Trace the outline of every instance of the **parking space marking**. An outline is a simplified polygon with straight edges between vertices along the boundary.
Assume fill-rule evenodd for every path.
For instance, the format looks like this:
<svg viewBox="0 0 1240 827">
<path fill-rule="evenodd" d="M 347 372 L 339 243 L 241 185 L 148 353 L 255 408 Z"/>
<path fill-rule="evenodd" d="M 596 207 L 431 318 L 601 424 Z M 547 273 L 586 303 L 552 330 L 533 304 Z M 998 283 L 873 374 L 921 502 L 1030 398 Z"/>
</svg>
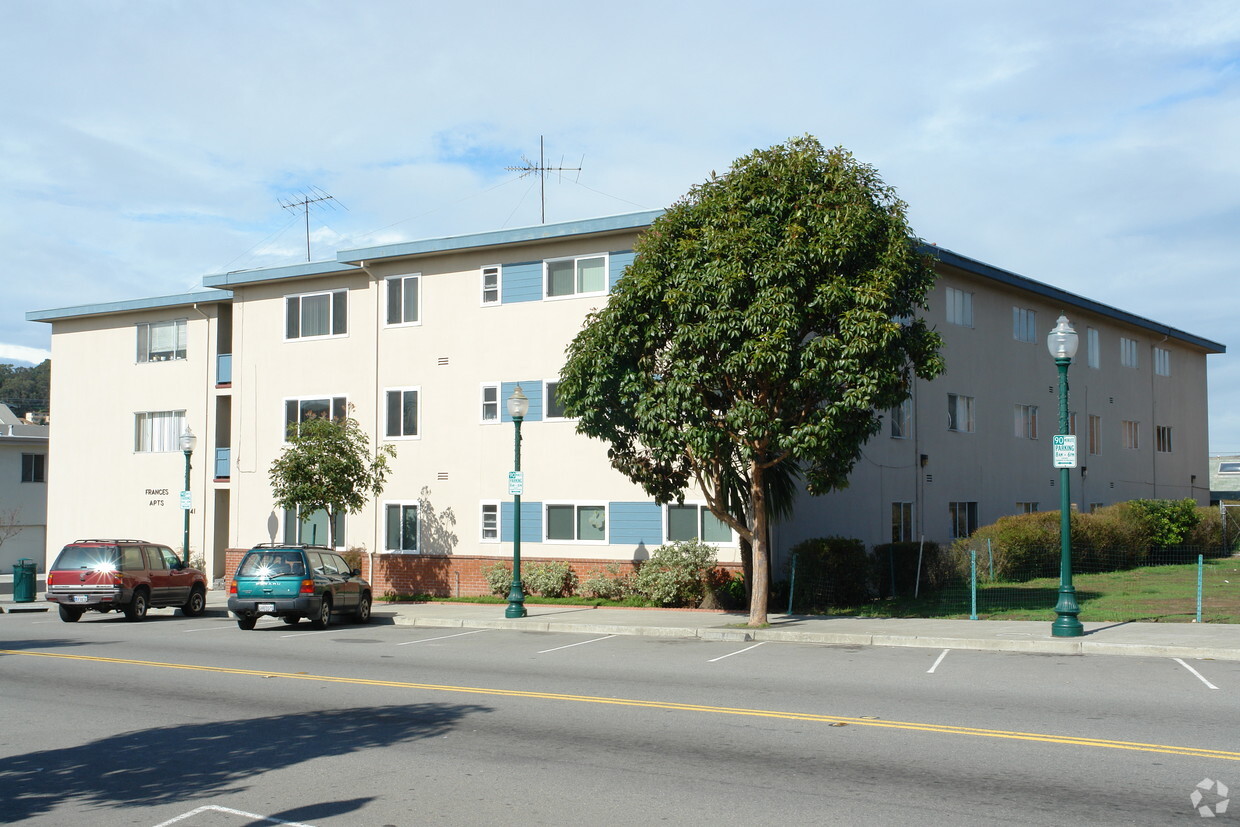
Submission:
<svg viewBox="0 0 1240 827">
<path fill-rule="evenodd" d="M 1211 690 L 1216 690 L 1219 688 L 1214 685 L 1190 665 L 1180 658 L 1172 658 L 1177 662 L 1195 676 Z"/>
<path fill-rule="evenodd" d="M 723 655 L 713 659 L 708 660 L 708 663 L 713 663 L 722 660 L 726 658 L 746 652 L 756 648 L 767 641 L 761 641 L 743 649 Z"/>
<path fill-rule="evenodd" d="M 537 653 L 540 654 L 552 652 L 600 641 L 616 637 L 618 635 L 607 635 L 607 636 L 570 644 L 545 650 L 538 651 Z"/>
<path fill-rule="evenodd" d="M 443 635 L 435 637 L 408 641 L 396 644 L 394 645 L 401 646 L 434 641 L 463 636 L 477 634 L 489 630 L 483 629 L 480 629 L 467 632 L 458 633 L 447 635 Z"/>
<path fill-rule="evenodd" d="M 935 661 L 931 668 L 927 670 L 927 674 L 933 674 L 944 659 L 950 650 L 948 649 L 944 649 Z"/>
<path fill-rule="evenodd" d="M 216 805 L 205 805 L 155 825 L 155 827 L 166 827 L 197 815 L 209 812 L 216 812 L 249 819 L 252 823 L 261 824 L 281 825 L 285 827 L 314 827 L 312 825 L 269 817 Z"/>
</svg>

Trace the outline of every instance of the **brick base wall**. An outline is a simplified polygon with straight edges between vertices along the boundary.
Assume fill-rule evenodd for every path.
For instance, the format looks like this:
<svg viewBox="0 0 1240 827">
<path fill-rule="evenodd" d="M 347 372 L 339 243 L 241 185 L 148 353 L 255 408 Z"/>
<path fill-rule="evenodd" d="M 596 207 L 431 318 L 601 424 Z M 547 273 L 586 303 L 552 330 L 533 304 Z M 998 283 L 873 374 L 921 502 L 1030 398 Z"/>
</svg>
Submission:
<svg viewBox="0 0 1240 827">
<path fill-rule="evenodd" d="M 362 555 L 360 567 L 364 576 L 371 584 L 375 596 L 427 594 L 440 597 L 484 596 L 491 593 L 482 569 L 498 563 L 510 563 L 512 558 L 456 555 L 446 556 L 395 554 Z M 637 564 L 633 561 L 599 560 L 570 560 L 570 564 L 581 581 L 596 572 L 606 572 L 609 566 L 616 566 L 621 573 L 636 571 Z M 230 548 L 225 551 L 227 579 L 231 578 L 247 549 Z M 719 564 L 718 568 L 730 574 L 740 575 L 740 564 Z M 522 565 L 557 559 L 522 556 Z M 375 567 L 371 571 L 372 558 Z"/>
</svg>

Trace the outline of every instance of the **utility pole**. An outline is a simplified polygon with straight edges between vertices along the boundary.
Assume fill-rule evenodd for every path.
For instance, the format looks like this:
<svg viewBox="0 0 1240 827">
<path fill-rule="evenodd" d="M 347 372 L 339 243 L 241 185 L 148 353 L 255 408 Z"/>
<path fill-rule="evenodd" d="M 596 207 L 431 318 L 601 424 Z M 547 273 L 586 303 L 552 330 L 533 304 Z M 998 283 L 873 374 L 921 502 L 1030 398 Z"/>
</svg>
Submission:
<svg viewBox="0 0 1240 827">
<path fill-rule="evenodd" d="M 567 171 L 580 171 L 581 167 L 570 168 L 561 166 L 549 167 L 545 165 L 543 136 L 540 135 L 540 148 L 538 164 L 536 164 L 522 156 L 525 166 L 508 166 L 505 170 L 521 172 L 521 177 L 532 174 L 538 174 L 540 182 L 540 223 L 545 223 L 545 181 L 546 173 L 550 171 L 562 172 Z"/>
</svg>

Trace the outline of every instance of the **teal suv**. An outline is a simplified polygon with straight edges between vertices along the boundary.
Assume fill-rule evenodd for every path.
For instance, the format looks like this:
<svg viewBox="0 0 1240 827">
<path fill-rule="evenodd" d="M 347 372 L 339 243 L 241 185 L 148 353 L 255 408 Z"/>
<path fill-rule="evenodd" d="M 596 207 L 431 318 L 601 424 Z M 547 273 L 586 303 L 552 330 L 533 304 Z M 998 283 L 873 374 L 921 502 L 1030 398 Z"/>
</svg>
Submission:
<svg viewBox="0 0 1240 827">
<path fill-rule="evenodd" d="M 373 598 L 370 584 L 360 576 L 360 570 L 351 567 L 341 555 L 326 547 L 288 544 L 261 544 L 248 551 L 238 567 L 229 588 L 228 608 L 235 616 L 241 630 L 252 630 L 260 616 L 279 616 L 285 623 L 294 624 L 306 617 L 315 628 L 327 628 L 333 614 L 350 614 L 357 623 L 370 622 Z"/>
</svg>

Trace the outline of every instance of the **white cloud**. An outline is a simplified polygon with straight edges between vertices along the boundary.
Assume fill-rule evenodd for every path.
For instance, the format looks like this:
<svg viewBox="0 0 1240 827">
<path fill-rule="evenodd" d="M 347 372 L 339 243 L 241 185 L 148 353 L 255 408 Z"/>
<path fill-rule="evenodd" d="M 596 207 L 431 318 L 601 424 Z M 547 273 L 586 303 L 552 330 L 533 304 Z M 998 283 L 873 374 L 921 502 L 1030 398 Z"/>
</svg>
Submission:
<svg viewBox="0 0 1240 827">
<path fill-rule="evenodd" d="M 50 358 L 52 353 L 48 350 L 17 345 L 12 345 L 0 343 L 0 364 L 10 364 L 23 363 L 29 365 L 37 365 Z"/>
</svg>

